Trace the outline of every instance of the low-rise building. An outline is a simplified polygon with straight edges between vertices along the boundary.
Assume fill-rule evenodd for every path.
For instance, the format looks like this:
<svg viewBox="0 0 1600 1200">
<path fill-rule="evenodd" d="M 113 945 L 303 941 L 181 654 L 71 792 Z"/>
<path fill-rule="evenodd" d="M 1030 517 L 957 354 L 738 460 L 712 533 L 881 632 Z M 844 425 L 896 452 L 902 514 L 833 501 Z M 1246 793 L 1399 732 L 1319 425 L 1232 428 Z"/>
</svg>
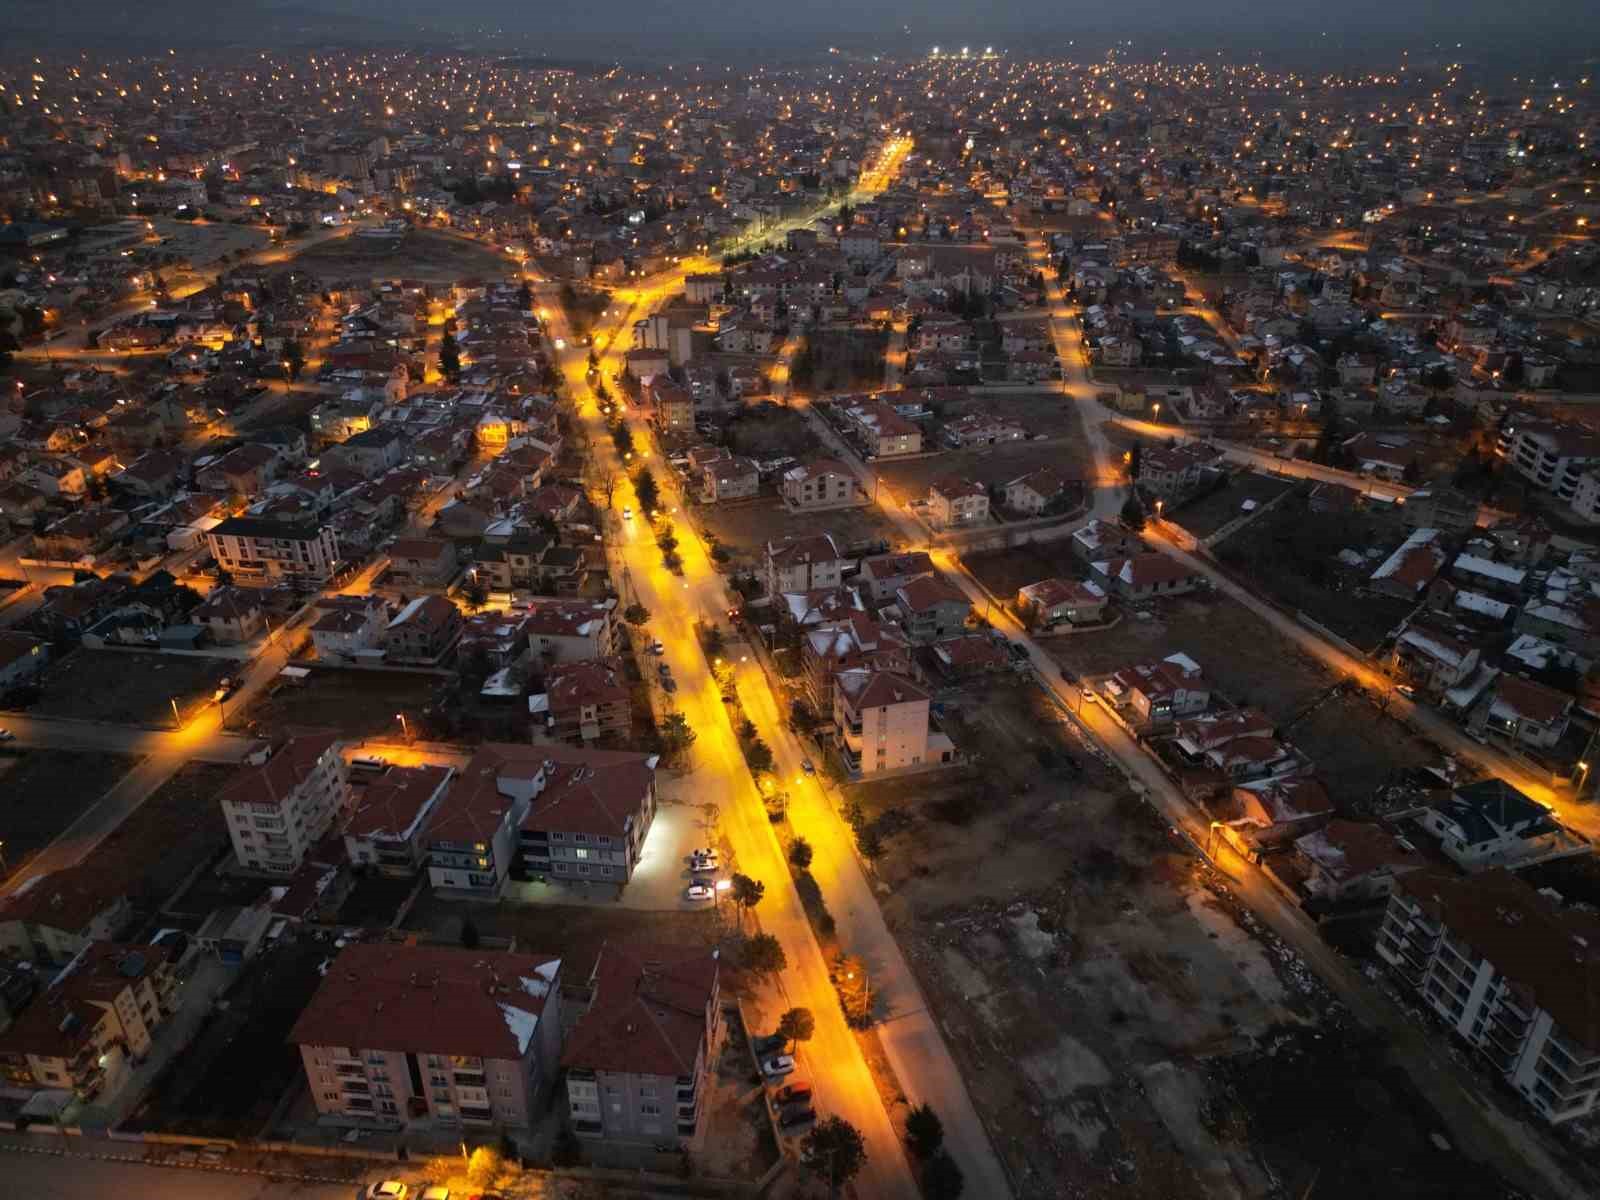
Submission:
<svg viewBox="0 0 1600 1200">
<path fill-rule="evenodd" d="M 1098 624 L 1104 620 L 1108 598 L 1103 588 L 1092 582 L 1051 578 L 1021 587 L 1017 593 L 1016 606 L 1018 612 L 1025 614 L 1034 627 L 1046 630 L 1057 624 Z"/>
<path fill-rule="evenodd" d="M 462 617 L 455 604 L 445 596 L 432 594 L 414 598 L 388 622 L 384 636 L 385 659 L 389 662 L 435 664 L 453 648 L 462 633 Z"/>
<path fill-rule="evenodd" d="M 1397 880 L 1378 936 L 1377 952 L 1455 1034 L 1479 1050 L 1544 1119 L 1556 1124 L 1591 1114 L 1600 1098 L 1600 959 L 1592 949 L 1600 943 L 1600 920 L 1591 913 L 1567 909 L 1502 869 L 1466 879 L 1436 871 L 1414 871 Z"/>
<path fill-rule="evenodd" d="M 12 631 L 0 631 L 0 694 L 32 682 L 42 674 L 49 660 L 50 644 L 43 639 L 24 633 Z"/>
<path fill-rule="evenodd" d="M 387 583 L 396 587 L 433 589 L 446 587 L 460 570 L 455 543 L 445 538 L 400 538 L 389 549 L 389 573 Z"/>
<path fill-rule="evenodd" d="M 969 477 L 949 476 L 930 485 L 926 503 L 930 523 L 939 529 L 962 528 L 983 524 L 989 518 L 989 497 L 984 485 Z"/>
<path fill-rule="evenodd" d="M 848 561 L 841 554 L 831 534 L 789 536 L 766 544 L 764 573 L 768 596 L 777 597 L 787 593 L 799 593 L 838 586 Z"/>
<path fill-rule="evenodd" d="M 1375 899 L 1389 895 L 1398 876 L 1423 868 L 1426 862 L 1414 848 L 1408 848 L 1397 835 L 1376 824 L 1334 819 L 1321 828 L 1295 838 L 1296 857 L 1304 873 L 1304 889 L 1310 897 L 1332 904 Z"/>
<path fill-rule="evenodd" d="M 272 751 L 263 763 L 243 766 L 222 788 L 218 795 L 237 861 L 243 868 L 281 875 L 291 874 L 300 867 L 308 850 L 330 830 L 349 808 L 351 797 L 347 766 L 341 752 L 342 740 L 337 733 L 294 736 Z"/>
<path fill-rule="evenodd" d="M 66 963 L 91 942 L 115 939 L 125 934 L 136 916 L 125 892 L 89 861 L 26 879 L 0 900 L 0 952 L 34 962 Z"/>
<path fill-rule="evenodd" d="M 897 590 L 912 579 L 934 571 L 934 563 L 925 551 L 908 552 L 876 555 L 862 559 L 856 583 L 874 603 L 882 604 L 893 599 Z"/>
<path fill-rule="evenodd" d="M 233 645 L 249 642 L 262 632 L 266 619 L 257 590 L 230 586 L 219 586 L 211 591 L 202 603 L 189 613 L 189 623 L 204 626 L 213 642 L 220 645 Z"/>
<path fill-rule="evenodd" d="M 529 1130 L 559 1070 L 562 1036 L 561 959 L 546 955 L 428 945 L 354 942 L 338 953 L 288 1037 L 299 1050 L 312 1100 L 324 1118 L 397 1127 L 419 1120 L 438 1125 Z"/>
<path fill-rule="evenodd" d="M 389 622 L 389 608 L 380 596 L 336 596 L 319 597 L 315 608 L 321 613 L 311 625 L 311 636 L 319 658 L 332 664 L 381 659 L 384 634 Z"/>
<path fill-rule="evenodd" d="M 530 714 L 534 717 L 534 734 L 558 741 L 591 742 L 603 738 L 626 739 L 631 731 L 631 698 L 620 663 L 613 658 L 557 663 L 545 673 L 546 692 L 529 698 Z"/>
<path fill-rule="evenodd" d="M 866 499 L 854 474 L 836 459 L 821 459 L 785 470 L 781 482 L 781 493 L 786 504 L 796 511 L 814 511 L 862 504 Z"/>
<path fill-rule="evenodd" d="M 1092 569 L 1098 577 L 1102 587 L 1125 600 L 1139 601 L 1191 592 L 1204 585 L 1205 576 L 1160 552 L 1140 552 L 1126 558 L 1092 562 Z"/>
<path fill-rule="evenodd" d="M 912 641 L 925 643 L 961 632 L 965 627 L 971 613 L 971 602 L 963 591 L 936 572 L 928 572 L 908 580 L 895 590 L 894 613 Z"/>
<path fill-rule="evenodd" d="M 1480 871 L 1519 858 L 1539 836 L 1558 830 L 1549 811 L 1500 778 L 1492 778 L 1457 786 L 1448 796 L 1430 803 L 1417 816 L 1420 825 L 1439 839 L 1442 852 L 1465 871 Z"/>
<path fill-rule="evenodd" d="M 517 607 L 509 616 L 520 621 L 529 655 L 542 664 L 592 660 L 614 656 L 619 648 L 616 598 L 599 599 L 535 598 Z"/>
<path fill-rule="evenodd" d="M 241 583 L 268 585 L 288 583 L 306 586 L 322 586 L 331 577 L 338 562 L 337 536 L 331 527 L 305 522 L 285 522 L 266 518 L 230 517 L 207 533 L 211 551 L 219 565 Z"/>
<path fill-rule="evenodd" d="M 1135 665 L 1116 672 L 1103 685 L 1104 693 L 1121 707 L 1127 708 L 1139 724 L 1160 727 L 1202 712 L 1210 706 L 1211 694 L 1200 667 L 1193 659 L 1180 652 L 1170 655 L 1158 662 Z"/>
</svg>

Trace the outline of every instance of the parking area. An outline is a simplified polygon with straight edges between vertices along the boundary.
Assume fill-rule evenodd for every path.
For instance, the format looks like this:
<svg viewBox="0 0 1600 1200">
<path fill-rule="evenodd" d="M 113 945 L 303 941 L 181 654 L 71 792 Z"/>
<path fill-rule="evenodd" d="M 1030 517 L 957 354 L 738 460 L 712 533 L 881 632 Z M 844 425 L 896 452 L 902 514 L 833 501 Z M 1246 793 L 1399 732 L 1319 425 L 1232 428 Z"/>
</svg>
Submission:
<svg viewBox="0 0 1600 1200">
<path fill-rule="evenodd" d="M 633 910 L 666 912 L 679 911 L 693 912 L 712 908 L 710 900 L 688 900 L 685 893 L 692 880 L 688 859 L 692 850 L 706 846 L 709 838 L 701 807 L 661 800 L 643 845 L 640 861 L 626 886 L 550 879 L 535 881 L 508 881 L 502 898 L 510 903 L 620 907 Z M 725 865 L 716 874 L 727 875 Z"/>
<path fill-rule="evenodd" d="M 41 715 L 170 729 L 174 727 L 174 705 L 185 722 L 209 704 L 221 679 L 240 670 L 237 662 L 204 657 L 136 651 L 78 649 L 52 664 L 42 678 L 42 696 L 33 711 Z"/>
</svg>

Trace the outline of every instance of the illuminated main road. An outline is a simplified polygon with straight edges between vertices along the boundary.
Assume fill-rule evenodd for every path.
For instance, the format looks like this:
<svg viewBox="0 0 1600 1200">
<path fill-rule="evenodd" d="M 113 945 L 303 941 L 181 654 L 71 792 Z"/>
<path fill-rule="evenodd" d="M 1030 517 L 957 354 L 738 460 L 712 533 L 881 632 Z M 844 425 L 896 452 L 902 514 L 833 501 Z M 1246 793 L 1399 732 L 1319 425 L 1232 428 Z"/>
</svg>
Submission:
<svg viewBox="0 0 1600 1200">
<path fill-rule="evenodd" d="M 767 893 L 757 912 L 762 929 L 779 937 L 789 962 L 782 1005 L 806 1005 L 816 1017 L 816 1035 L 800 1050 L 805 1072 L 817 1080 L 821 1110 L 844 1117 L 861 1130 L 869 1149 L 868 1165 L 855 1185 L 861 1196 L 910 1198 L 918 1194 L 906 1160 L 855 1040 L 841 1015 L 821 951 L 790 879 L 783 853 L 738 746 L 727 708 L 693 632 L 697 619 L 724 622 L 731 595 L 703 546 L 683 520 L 677 523 L 682 576 L 664 569 L 651 526 L 628 478 L 617 455 L 586 380 L 587 351 L 577 345 L 557 308 L 550 309 L 551 333 L 567 343 L 561 362 L 600 472 L 613 474 L 612 541 L 623 600 L 639 602 L 652 613 L 649 630 L 662 641 L 678 690 L 672 698 L 697 735 L 686 790 L 719 811 L 721 831 L 732 848 L 739 870 L 766 883 Z M 889 1019 L 878 1028 L 901 1086 L 914 1103 L 927 1099 L 944 1117 L 948 1144 L 966 1173 L 970 1195 L 1005 1197 L 1010 1191 L 943 1042 L 920 1000 L 909 1002 L 916 989 L 853 854 L 849 833 L 799 766 L 801 755 L 759 670 L 748 660 L 738 665 L 737 683 L 746 711 L 771 748 L 791 799 L 790 820 L 815 846 L 812 870 L 837 920 L 842 945 L 864 956 Z M 711 264 L 692 263 L 622 292 L 594 336 L 603 377 L 619 374 L 632 322 L 681 288 L 684 274 Z M 636 457 L 653 468 L 667 508 L 676 500 L 671 469 L 649 450 L 644 428 L 634 428 Z M 885 166 L 869 173 L 853 200 L 884 186 L 910 146 L 892 144 Z M 860 930 L 875 920 L 879 938 Z M 634 510 L 631 521 L 618 518 L 625 506 Z M 913 1048 L 902 1032 L 918 1034 Z"/>
</svg>

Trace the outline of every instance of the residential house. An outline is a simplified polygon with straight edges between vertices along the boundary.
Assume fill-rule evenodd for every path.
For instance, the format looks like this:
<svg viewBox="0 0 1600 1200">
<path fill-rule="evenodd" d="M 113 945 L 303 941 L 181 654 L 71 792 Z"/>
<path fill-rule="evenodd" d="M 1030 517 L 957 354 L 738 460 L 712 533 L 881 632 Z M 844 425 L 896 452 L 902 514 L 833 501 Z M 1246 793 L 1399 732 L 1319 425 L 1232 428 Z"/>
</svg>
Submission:
<svg viewBox="0 0 1600 1200">
<path fill-rule="evenodd" d="M 49 660 L 50 643 L 26 633 L 0 629 L 0 695 L 33 682 L 42 674 Z"/>
<path fill-rule="evenodd" d="M 1518 857 L 1532 846 L 1532 840 L 1557 829 L 1549 811 L 1500 778 L 1491 778 L 1458 786 L 1446 797 L 1430 802 L 1417 817 L 1422 827 L 1439 838 L 1442 852 L 1465 871 L 1480 871 Z"/>
<path fill-rule="evenodd" d="M 891 405 L 881 400 L 869 400 L 844 408 L 844 415 L 862 439 L 868 455 L 874 458 L 890 458 L 922 453 L 922 434 L 918 426 L 900 415 Z"/>
<path fill-rule="evenodd" d="M 614 656 L 619 648 L 618 603 L 614 597 L 598 600 L 558 598 L 536 598 L 518 606 L 513 614 L 520 622 L 528 653 L 542 663 L 559 663 L 594 660 Z"/>
<path fill-rule="evenodd" d="M 311 632 L 318 658 L 333 663 L 368 661 L 376 664 L 383 656 L 382 643 L 390 620 L 387 606 L 381 597 L 373 595 L 357 596 L 334 595 L 319 598 L 314 605 L 321 615 L 312 623 Z"/>
<path fill-rule="evenodd" d="M 837 586 L 848 561 L 841 554 L 831 534 L 789 536 L 766 544 L 764 573 L 768 597 L 776 597 L 785 593 L 804 592 Z"/>
<path fill-rule="evenodd" d="M 1019 613 L 1026 613 L 1036 629 L 1047 630 L 1058 624 L 1091 625 L 1103 622 L 1108 599 L 1104 590 L 1096 583 L 1051 578 L 1021 587 L 1017 593 L 1016 608 Z"/>
<path fill-rule="evenodd" d="M 460 569 L 455 542 L 442 538 L 399 538 L 391 546 L 388 553 L 389 563 L 387 582 L 392 586 L 404 588 L 442 589 L 448 586 Z"/>
<path fill-rule="evenodd" d="M 1464 532 L 1475 528 L 1480 507 L 1478 501 L 1454 489 L 1441 485 L 1431 485 L 1414 491 L 1405 497 L 1401 510 L 1402 519 L 1411 529 L 1434 528 L 1453 533 Z"/>
<path fill-rule="evenodd" d="M 1147 445 L 1142 448 L 1139 460 L 1138 486 L 1143 490 L 1158 496 L 1169 498 L 1182 494 L 1198 484 L 1206 471 L 1217 461 L 1218 455 L 1214 450 L 1195 444 L 1181 444 L 1175 446 Z"/>
<path fill-rule="evenodd" d="M 462 617 L 454 602 L 442 595 L 431 594 L 412 599 L 388 622 L 384 636 L 385 659 L 390 662 L 436 664 L 454 647 L 462 633 Z"/>
<path fill-rule="evenodd" d="M 266 619 L 258 590 L 225 585 L 214 588 L 200 605 L 189 614 L 188 622 L 205 627 L 212 642 L 221 645 L 235 645 L 251 641 L 263 630 Z"/>
<path fill-rule="evenodd" d="M 1304 891 L 1314 899 L 1333 904 L 1367 901 L 1390 895 L 1399 876 L 1424 867 L 1425 859 L 1395 834 L 1377 824 L 1336 819 L 1329 820 L 1323 827 L 1295 838 L 1296 858 L 1304 874 Z"/>
<path fill-rule="evenodd" d="M 1457 637 L 1413 622 L 1396 640 L 1391 655 L 1391 664 L 1406 681 L 1429 698 L 1436 699 L 1467 682 L 1477 673 L 1480 663 L 1480 654 L 1477 648 Z"/>
<path fill-rule="evenodd" d="M 561 960 L 548 955 L 443 946 L 354 941 L 338 952 L 287 1038 L 298 1047 L 310 1094 L 320 1116 L 332 1122 L 401 1127 L 412 1121 L 426 1121 L 429 1126 L 530 1130 L 559 1071 L 563 1022 Z"/>
<path fill-rule="evenodd" d="M 1211 694 L 1198 663 L 1179 651 L 1158 662 L 1135 665 L 1116 672 L 1103 684 L 1103 692 L 1121 708 L 1127 709 L 1139 725 L 1161 727 L 1202 712 L 1210 706 Z"/>
<path fill-rule="evenodd" d="M 989 517 L 989 497 L 985 486 L 970 477 L 948 476 L 930 485 L 926 503 L 929 521 L 934 527 L 943 529 L 968 527 L 985 523 Z"/>
<path fill-rule="evenodd" d="M 1600 942 L 1600 919 L 1590 912 L 1567 908 L 1502 869 L 1466 879 L 1431 870 L 1410 872 L 1396 881 L 1377 940 L 1377 952 L 1453 1032 L 1484 1054 L 1493 1066 L 1548 1122 L 1559 1123 L 1590 1115 L 1600 1100 L 1600 1021 L 1595 1004 L 1600 992 L 1600 962 L 1591 949 Z"/>
<path fill-rule="evenodd" d="M 327 733 L 293 736 L 270 751 L 264 762 L 243 765 L 217 793 L 237 862 L 245 869 L 287 876 L 299 868 L 307 853 L 343 816 L 350 806 L 351 792 L 340 734 Z"/>
<path fill-rule="evenodd" d="M 1067 511 L 1081 500 L 1083 493 L 1083 482 L 1068 477 L 1054 466 L 1044 466 L 1010 481 L 1004 486 L 1004 501 L 1006 508 L 1015 513 L 1034 517 L 1059 514 Z"/>
<path fill-rule="evenodd" d="M 694 407 L 692 394 L 662 374 L 651 378 L 643 388 L 642 405 L 648 414 L 651 425 L 661 434 L 692 434 L 694 427 Z"/>
<path fill-rule="evenodd" d="M 863 558 L 855 582 L 873 602 L 880 604 L 893 599 L 897 590 L 912 579 L 933 571 L 934 567 L 931 557 L 923 550 L 902 553 L 886 554 Z"/>
<path fill-rule="evenodd" d="M 584 1010 L 572 1027 L 562 1056 L 568 1117 L 578 1137 L 635 1141 L 695 1139 L 701 1134 L 709 1108 L 715 1068 L 725 1030 L 721 1010 L 718 951 L 712 948 L 607 942 L 601 949 L 584 991 Z"/>
<path fill-rule="evenodd" d="M 620 663 L 613 658 L 555 663 L 545 674 L 545 693 L 528 698 L 530 713 L 534 718 L 534 734 L 553 740 L 588 742 L 608 737 L 625 740 L 631 732 L 632 707 L 631 698 Z"/>
<path fill-rule="evenodd" d="M 895 594 L 894 613 L 913 642 L 924 643 L 964 631 L 973 606 L 965 593 L 936 572 L 929 572 L 909 579 L 897 588 Z"/>
<path fill-rule="evenodd" d="M 1374 591 L 1402 600 L 1416 600 L 1426 590 L 1445 563 L 1448 556 L 1442 544 L 1442 531 L 1434 528 L 1418 528 L 1369 576 L 1368 585 Z"/>
<path fill-rule="evenodd" d="M 1125 600 L 1137 601 L 1188 593 L 1204 585 L 1205 576 L 1160 552 L 1137 552 L 1132 557 L 1092 562 L 1092 569 L 1101 581 L 1101 586 Z"/>
<path fill-rule="evenodd" d="M 755 497 L 759 493 L 760 475 L 757 465 L 753 460 L 743 457 L 726 457 L 713 462 L 706 466 L 701 476 L 702 484 L 701 495 L 703 502 L 712 503 Z"/>
<path fill-rule="evenodd" d="M 1095 519 L 1086 523 L 1074 532 L 1071 539 L 1073 553 L 1088 564 L 1125 559 L 1143 550 L 1143 545 L 1135 535 L 1119 524 Z"/>
<path fill-rule="evenodd" d="M 1574 697 L 1539 682 L 1503 672 L 1496 678 L 1487 698 L 1469 719 L 1468 728 L 1504 737 L 1514 744 L 1544 750 L 1554 748 L 1566 734 L 1575 702 Z"/>
<path fill-rule="evenodd" d="M 382 774 L 360 786 L 342 836 L 350 864 L 359 867 L 371 867 L 386 875 L 412 879 L 425 863 L 423 829 L 447 792 L 456 771 L 448 766 L 425 764 L 416 766 L 389 766 Z"/>
<path fill-rule="evenodd" d="M 498 897 L 518 853 L 518 826 L 532 798 L 534 775 L 527 770 L 525 748 L 501 743 L 483 744 L 454 780 L 423 826 L 422 840 L 429 871 L 430 887 L 478 897 Z"/>
</svg>

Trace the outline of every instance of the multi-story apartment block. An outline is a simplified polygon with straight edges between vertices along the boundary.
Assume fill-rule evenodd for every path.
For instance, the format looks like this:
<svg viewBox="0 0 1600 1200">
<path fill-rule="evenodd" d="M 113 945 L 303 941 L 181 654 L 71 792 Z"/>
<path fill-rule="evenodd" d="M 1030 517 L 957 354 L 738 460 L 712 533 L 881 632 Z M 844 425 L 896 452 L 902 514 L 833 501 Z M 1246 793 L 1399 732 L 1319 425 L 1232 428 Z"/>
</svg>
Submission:
<svg viewBox="0 0 1600 1200">
<path fill-rule="evenodd" d="M 0 1076 L 16 1085 L 72 1092 L 80 1101 L 119 1088 L 132 1064 L 148 1056 L 156 1029 L 178 1008 L 180 983 L 163 948 L 101 941 L 88 944 L 48 986 L 44 994 L 35 998 L 0 1036 Z"/>
<path fill-rule="evenodd" d="M 529 699 L 530 710 L 536 719 L 543 718 L 541 735 L 561 741 L 589 742 L 608 737 L 625 740 L 631 731 L 632 703 L 619 660 L 613 658 L 559 663 L 548 670 L 545 677 L 546 693 Z"/>
<path fill-rule="evenodd" d="M 531 874 L 575 881 L 627 884 L 636 868 L 656 810 L 654 783 L 656 757 L 627 751 L 599 751 L 540 746 L 526 749 L 526 762 L 538 764 L 537 786 L 529 810 L 520 823 L 520 845 L 524 869 Z"/>
<path fill-rule="evenodd" d="M 766 543 L 765 578 L 768 596 L 776 597 L 788 593 L 799 593 L 838 586 L 848 562 L 840 553 L 831 533 L 796 537 L 792 536 Z"/>
<path fill-rule="evenodd" d="M 320 586 L 330 578 L 338 562 L 337 536 L 332 528 L 313 523 L 283 522 L 268 518 L 231 517 L 208 532 L 210 549 L 218 564 L 239 582 L 260 586 L 286 582 Z"/>
<path fill-rule="evenodd" d="M 644 390 L 644 400 L 651 424 L 662 434 L 691 433 L 694 427 L 694 407 L 691 393 L 665 377 L 657 376 L 651 380 Z"/>
<path fill-rule="evenodd" d="M 344 841 L 351 864 L 359 866 L 375 866 L 381 873 L 411 878 L 421 866 L 424 858 L 422 832 L 448 788 L 455 771 L 447 766 L 425 765 L 411 767 L 393 766 L 364 786 L 344 829 Z"/>
<path fill-rule="evenodd" d="M 1575 500 L 1581 477 L 1586 471 L 1600 465 L 1600 434 L 1584 427 L 1554 420 L 1528 418 L 1515 421 L 1500 433 L 1499 448 L 1515 470 L 1538 488 L 1570 503 Z"/>
<path fill-rule="evenodd" d="M 388 622 L 384 637 L 385 658 L 392 662 L 436 663 L 459 640 L 463 628 L 461 615 L 455 604 L 445 596 L 434 594 L 415 598 Z"/>
<path fill-rule="evenodd" d="M 357 942 L 346 947 L 333 962 L 288 1037 L 298 1047 L 313 1101 L 322 1117 L 364 1125 L 400 1126 L 424 1120 L 436 1125 L 529 1129 L 559 1065 L 561 1045 L 561 960 L 550 956 L 447 947 Z"/>
<path fill-rule="evenodd" d="M 341 737 L 331 733 L 291 737 L 262 763 L 246 766 L 222 788 L 219 798 L 237 860 L 244 868 L 287 875 L 299 868 L 307 851 L 331 829 L 336 821 L 349 807 L 351 795 L 347 766 L 341 754 Z"/>
<path fill-rule="evenodd" d="M 718 955 L 714 949 L 658 945 L 605 944 L 587 982 L 585 1009 L 571 1030 L 562 1056 L 568 1110 L 573 1130 L 583 1137 L 614 1139 L 691 1139 L 701 1131 L 711 1084 L 709 1077 L 724 1031 L 721 1013 Z"/>
<path fill-rule="evenodd" d="M 488 897 L 498 896 L 518 850 L 518 826 L 538 788 L 538 769 L 525 760 L 526 748 L 491 742 L 481 747 L 435 806 L 423 829 L 422 840 L 432 887 Z"/>
<path fill-rule="evenodd" d="M 514 610 L 510 616 L 520 621 L 522 632 L 526 635 L 528 653 L 541 663 L 556 663 L 591 660 L 613 656 L 618 650 L 617 601 L 613 598 L 600 599 L 535 598 Z"/>
<path fill-rule="evenodd" d="M 1506 871 L 1498 869 L 1467 878 L 1430 871 L 1415 871 L 1396 879 L 1377 941 L 1377 951 L 1453 1031 L 1478 1049 L 1548 1122 L 1564 1122 L 1593 1113 L 1600 1091 L 1600 922 L 1592 913 L 1565 909 Z"/>
<path fill-rule="evenodd" d="M 105 872 L 93 866 L 92 859 L 29 880 L 0 900 L 0 954 L 10 954 L 31 962 L 66 963 L 91 942 L 114 939 L 124 934 L 136 916 L 120 881 L 108 880 Z"/>
<path fill-rule="evenodd" d="M 861 504 L 865 498 L 856 478 L 844 465 L 833 459 L 822 459 L 788 469 L 781 478 L 781 493 L 786 504 L 791 508 L 803 511 L 818 510 Z"/>
<path fill-rule="evenodd" d="M 929 730 L 930 694 L 903 674 L 852 669 L 835 674 L 833 718 L 841 755 L 852 775 L 863 776 L 951 760 L 954 748 L 945 734 Z"/>
</svg>

